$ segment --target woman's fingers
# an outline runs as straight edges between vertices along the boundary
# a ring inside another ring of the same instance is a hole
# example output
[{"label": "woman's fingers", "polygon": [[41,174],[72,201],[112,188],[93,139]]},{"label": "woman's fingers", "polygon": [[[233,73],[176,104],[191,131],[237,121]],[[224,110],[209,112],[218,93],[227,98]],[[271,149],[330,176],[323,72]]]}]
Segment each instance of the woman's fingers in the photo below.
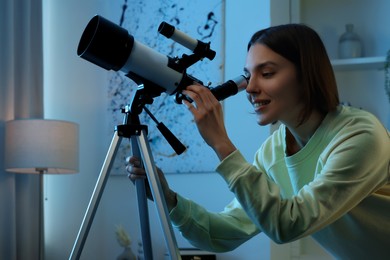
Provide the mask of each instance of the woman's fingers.
[{"label": "woman's fingers", "polygon": [[132,156],[127,159],[128,165],[126,166],[126,170],[129,174],[129,176],[130,180],[134,181],[137,179],[145,179],[146,177],[145,171],[142,167],[141,169],[141,161],[137,158]]},{"label": "woman's fingers", "polygon": [[[184,94],[188,96],[194,101],[195,105],[193,105],[195,108],[205,106],[205,107],[209,106],[218,102],[218,101],[214,96],[209,89],[203,86],[199,85],[190,85],[184,90],[183,91]],[[192,103],[187,102],[190,104]]]},{"label": "woman's fingers", "polygon": [[140,167],[141,163],[139,159],[139,158],[132,156],[130,157],[129,157],[127,161],[128,161],[128,164],[136,167]]}]

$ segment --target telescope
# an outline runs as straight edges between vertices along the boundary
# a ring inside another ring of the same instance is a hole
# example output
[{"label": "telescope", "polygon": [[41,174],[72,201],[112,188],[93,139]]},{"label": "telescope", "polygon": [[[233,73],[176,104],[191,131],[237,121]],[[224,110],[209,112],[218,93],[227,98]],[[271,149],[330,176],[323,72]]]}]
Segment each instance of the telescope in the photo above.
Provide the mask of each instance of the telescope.
[{"label": "telescope", "polygon": [[[187,86],[196,83],[204,85],[200,80],[186,73],[186,70],[192,65],[205,58],[212,60],[216,54],[210,47],[210,43],[206,43],[192,38],[166,22],[162,22],[158,28],[158,32],[166,37],[171,39],[189,49],[193,52],[191,55],[183,54],[181,58],[175,57],[176,58],[169,57],[158,52],[137,41],[128,31],[112,22],[96,14],[88,23],[81,37],[77,50],[77,55],[90,62],[107,70],[121,71],[136,83],[147,86],[150,97],[156,97],[165,92],[170,95],[175,95],[175,101],[178,103],[188,98],[181,93]],[[211,91],[218,100],[222,100],[239,92],[245,89],[247,85],[247,79],[243,74],[216,87],[210,89]]]}]

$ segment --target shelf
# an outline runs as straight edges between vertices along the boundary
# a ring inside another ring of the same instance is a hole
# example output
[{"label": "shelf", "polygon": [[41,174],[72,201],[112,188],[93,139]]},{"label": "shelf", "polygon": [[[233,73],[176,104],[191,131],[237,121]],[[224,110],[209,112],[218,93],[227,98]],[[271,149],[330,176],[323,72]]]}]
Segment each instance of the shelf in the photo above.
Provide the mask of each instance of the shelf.
[{"label": "shelf", "polygon": [[384,57],[364,57],[360,58],[342,59],[332,60],[331,62],[333,67],[335,71],[350,70],[375,70],[373,69],[379,70],[384,69],[386,58],[386,57],[382,56]]}]

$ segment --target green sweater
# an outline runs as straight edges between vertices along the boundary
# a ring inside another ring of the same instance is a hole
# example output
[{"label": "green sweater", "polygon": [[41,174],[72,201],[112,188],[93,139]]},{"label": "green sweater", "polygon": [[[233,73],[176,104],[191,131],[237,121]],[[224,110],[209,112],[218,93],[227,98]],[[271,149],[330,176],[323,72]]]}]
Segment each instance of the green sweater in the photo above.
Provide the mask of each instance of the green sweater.
[{"label": "green sweater", "polygon": [[390,142],[389,133],[372,114],[358,109],[340,106],[336,111],[328,114],[304,148],[292,156],[286,156],[285,151],[286,146],[285,137],[286,129],[283,125],[269,137],[256,153],[253,165],[245,161],[240,152],[236,151],[222,161],[216,171],[223,177],[236,198],[222,212],[216,213],[209,212],[199,205],[178,195],[178,205],[169,213],[173,224],[194,246],[207,250],[219,252],[232,250],[260,232],[264,233],[277,243],[286,243],[310,235],[334,257],[343,259],[382,258],[390,254]]}]

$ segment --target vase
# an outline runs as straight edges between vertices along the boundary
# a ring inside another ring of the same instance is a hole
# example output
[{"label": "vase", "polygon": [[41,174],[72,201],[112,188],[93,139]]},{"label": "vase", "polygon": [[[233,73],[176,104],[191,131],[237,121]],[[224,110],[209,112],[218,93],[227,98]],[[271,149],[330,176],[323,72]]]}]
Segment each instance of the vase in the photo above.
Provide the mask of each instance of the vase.
[{"label": "vase", "polygon": [[124,247],[124,249],[122,253],[115,259],[119,260],[136,260],[136,256],[133,253],[130,247]]},{"label": "vase", "polygon": [[354,58],[361,57],[362,55],[363,47],[360,38],[354,31],[354,25],[352,24],[346,24],[346,31],[340,36],[338,50],[340,59]]}]

